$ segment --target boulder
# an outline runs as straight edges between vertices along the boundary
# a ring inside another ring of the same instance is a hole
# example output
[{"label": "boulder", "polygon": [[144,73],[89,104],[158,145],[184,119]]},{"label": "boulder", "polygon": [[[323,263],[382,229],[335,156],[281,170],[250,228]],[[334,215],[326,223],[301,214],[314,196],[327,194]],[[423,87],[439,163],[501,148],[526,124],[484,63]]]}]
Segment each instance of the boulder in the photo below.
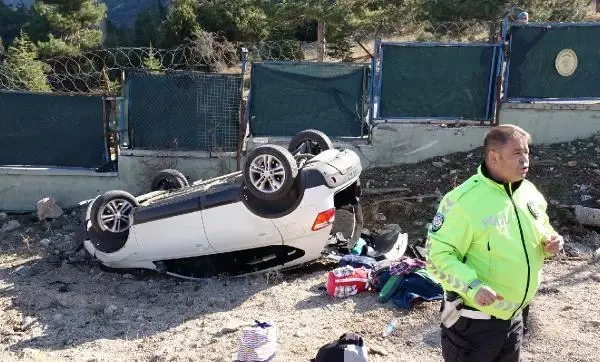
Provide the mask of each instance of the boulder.
[{"label": "boulder", "polygon": [[63,215],[63,211],[54,198],[49,196],[43,198],[36,203],[37,212],[36,213],[37,217],[40,221],[48,219],[55,219]]}]

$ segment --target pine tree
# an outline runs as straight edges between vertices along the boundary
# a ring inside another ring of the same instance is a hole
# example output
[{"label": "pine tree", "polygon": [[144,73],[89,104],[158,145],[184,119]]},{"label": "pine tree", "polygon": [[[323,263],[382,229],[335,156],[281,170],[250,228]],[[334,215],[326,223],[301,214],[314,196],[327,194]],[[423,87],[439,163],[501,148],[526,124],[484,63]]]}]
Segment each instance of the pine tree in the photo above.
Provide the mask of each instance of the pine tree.
[{"label": "pine tree", "polygon": [[6,58],[3,64],[3,72],[7,79],[7,83],[10,88],[14,88],[19,90],[40,91],[50,91],[51,89],[45,75],[49,70],[48,65],[40,61],[36,60],[37,56],[36,46],[32,42],[27,34],[21,32],[20,36],[14,39],[12,46],[8,49]]},{"label": "pine tree", "polygon": [[150,42],[150,46],[149,50],[148,55],[145,60],[144,58],[143,64],[146,69],[153,71],[162,70],[162,65],[160,60],[156,57],[156,53]]},{"label": "pine tree", "polygon": [[169,4],[166,17],[162,23],[160,28],[161,42],[160,46],[164,48],[173,47],[187,42],[193,38],[193,34],[201,29],[197,22],[198,0],[172,0]]},{"label": "pine tree", "polygon": [[31,8],[32,18],[30,29],[32,39],[37,42],[39,57],[46,58],[64,55],[71,56],[79,54],[83,50],[96,49],[102,44],[102,34],[101,25],[106,15],[106,6],[93,0],[37,0]]}]

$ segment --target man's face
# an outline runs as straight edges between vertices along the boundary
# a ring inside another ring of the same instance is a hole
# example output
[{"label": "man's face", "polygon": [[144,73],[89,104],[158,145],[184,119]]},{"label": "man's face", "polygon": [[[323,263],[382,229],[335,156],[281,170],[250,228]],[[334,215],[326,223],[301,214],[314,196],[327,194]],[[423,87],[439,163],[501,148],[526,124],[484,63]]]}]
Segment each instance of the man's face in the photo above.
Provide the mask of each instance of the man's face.
[{"label": "man's face", "polygon": [[505,182],[515,182],[523,179],[527,176],[529,164],[529,149],[526,139],[512,138],[503,146],[491,151],[491,165],[495,174]]}]

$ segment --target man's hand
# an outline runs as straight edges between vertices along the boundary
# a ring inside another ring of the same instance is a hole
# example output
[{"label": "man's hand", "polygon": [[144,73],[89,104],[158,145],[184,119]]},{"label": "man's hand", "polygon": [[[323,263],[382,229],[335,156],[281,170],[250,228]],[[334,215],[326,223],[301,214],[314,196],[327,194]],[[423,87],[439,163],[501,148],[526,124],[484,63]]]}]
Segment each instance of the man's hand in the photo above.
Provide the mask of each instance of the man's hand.
[{"label": "man's hand", "polygon": [[552,235],[552,236],[544,240],[544,251],[548,253],[555,254],[559,252],[563,249],[564,241],[562,236],[558,235]]},{"label": "man's hand", "polygon": [[497,300],[501,300],[505,299],[494,291],[494,290],[487,286],[482,286],[477,292],[474,299],[479,305],[484,306],[488,306],[492,304]]}]

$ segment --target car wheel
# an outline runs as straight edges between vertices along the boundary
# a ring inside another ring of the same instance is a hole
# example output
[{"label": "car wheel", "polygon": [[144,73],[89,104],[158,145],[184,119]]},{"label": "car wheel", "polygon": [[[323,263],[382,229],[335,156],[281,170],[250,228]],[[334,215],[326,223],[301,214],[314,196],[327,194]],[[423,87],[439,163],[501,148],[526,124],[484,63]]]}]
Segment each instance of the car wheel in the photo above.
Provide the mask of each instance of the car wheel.
[{"label": "car wheel", "polygon": [[298,170],[297,164],[293,156],[283,147],[275,145],[264,145],[256,148],[249,154],[244,165],[244,180],[248,189],[253,195],[262,200],[273,201],[284,198],[294,185]]},{"label": "car wheel", "polygon": [[161,171],[156,175],[152,181],[151,187],[151,191],[168,190],[180,189],[189,185],[188,181],[182,173],[176,170],[170,169],[166,169]]},{"label": "car wheel", "polygon": [[299,154],[309,154],[316,155],[323,151],[334,148],[332,142],[326,134],[320,131],[310,129],[298,133],[293,137],[288,146],[288,150],[294,155]]},{"label": "car wheel", "polygon": [[100,237],[109,237],[112,239],[122,239],[127,238],[132,219],[131,217],[134,210],[139,204],[133,195],[128,192],[117,190],[107,192],[95,199],[91,207],[90,219],[92,227]]}]

